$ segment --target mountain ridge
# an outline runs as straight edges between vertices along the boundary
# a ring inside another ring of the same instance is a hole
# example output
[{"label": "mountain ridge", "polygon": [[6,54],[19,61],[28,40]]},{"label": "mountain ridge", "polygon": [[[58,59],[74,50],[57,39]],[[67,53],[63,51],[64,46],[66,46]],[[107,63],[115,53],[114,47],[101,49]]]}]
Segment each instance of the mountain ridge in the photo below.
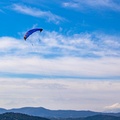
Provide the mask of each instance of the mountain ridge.
[{"label": "mountain ridge", "polygon": [[98,115],[92,116],[81,118],[45,118],[36,116],[32,116],[25,114],[19,113],[15,113],[9,112],[11,113],[6,113],[0,114],[0,120],[120,120],[120,117],[113,116],[107,115]]},{"label": "mountain ridge", "polygon": [[0,120],[49,120],[51,119],[40,117],[34,116],[26,115],[28,114],[16,113],[9,112],[7,113],[0,114]]},{"label": "mountain ridge", "polygon": [[0,108],[0,114],[8,112],[20,113],[29,115],[42,117],[49,118],[75,118],[84,117],[88,117],[101,114],[102,115],[109,115],[116,116],[120,116],[120,113],[108,113],[96,112],[88,110],[53,110],[47,109],[43,107],[21,107],[23,108],[18,108],[8,109]]}]

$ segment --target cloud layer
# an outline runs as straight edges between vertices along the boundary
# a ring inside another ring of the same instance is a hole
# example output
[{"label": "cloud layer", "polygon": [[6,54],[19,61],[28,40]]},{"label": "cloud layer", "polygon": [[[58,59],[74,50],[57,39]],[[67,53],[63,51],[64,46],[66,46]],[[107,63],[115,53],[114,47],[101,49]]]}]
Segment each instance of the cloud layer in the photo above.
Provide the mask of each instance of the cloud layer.
[{"label": "cloud layer", "polygon": [[102,34],[103,33],[97,33],[75,34],[68,37],[53,31],[51,32],[47,31],[41,34],[37,33],[32,35],[25,41],[22,39],[18,39],[8,36],[4,37],[0,37],[0,92],[0,106],[6,108],[20,107],[29,106],[42,106],[51,109],[67,109],[84,110],[105,111],[109,111],[116,112],[119,108],[119,104],[120,96],[119,98],[120,84],[119,77],[120,69],[120,58],[119,49],[120,47],[119,36]]},{"label": "cloud layer", "polygon": [[0,78],[0,98],[1,96],[0,102],[0,106],[5,108],[9,108],[25,106],[42,106],[51,109],[64,109],[87,110],[104,111],[105,106],[116,103],[120,98],[119,94],[120,88],[120,82],[118,81],[108,81],[102,80],[104,81],[89,80],[85,80],[81,79],[77,80],[71,79],[66,80],[62,79],[51,80],[47,79],[31,79],[33,80],[26,79],[8,78],[10,79]]},{"label": "cloud layer", "polygon": [[111,36],[100,34],[80,34],[69,37],[59,34],[55,32],[46,32],[46,33],[39,35],[39,33],[37,33],[33,35],[25,41],[22,40],[9,37],[1,37],[0,39],[1,43],[0,48],[0,53],[1,57],[0,62],[0,71],[1,73],[22,74],[33,74],[38,75],[49,76],[50,74],[55,77],[55,76],[68,77],[90,77],[94,78],[98,77],[103,78],[108,78],[113,77],[118,78],[119,76],[120,67],[119,50],[120,45],[119,41],[119,37],[115,36]]},{"label": "cloud layer", "polygon": [[[54,2],[42,0],[40,4],[39,0],[21,0],[21,2],[14,0],[15,4],[10,1],[2,2],[0,10],[2,23],[1,21],[0,52],[0,106],[6,108],[29,106],[40,106],[52,109],[68,109],[104,111],[118,111],[120,106],[120,57],[120,49],[119,20],[120,4],[119,0],[92,0],[94,1],[86,0],[70,0],[57,1],[53,0]],[[42,33],[37,32],[32,34],[25,42],[23,38],[24,34],[19,32],[30,28],[32,23],[33,27],[41,26],[45,29]],[[9,36],[16,36],[18,38],[12,37]],[[102,30],[102,32],[96,32]]]}]

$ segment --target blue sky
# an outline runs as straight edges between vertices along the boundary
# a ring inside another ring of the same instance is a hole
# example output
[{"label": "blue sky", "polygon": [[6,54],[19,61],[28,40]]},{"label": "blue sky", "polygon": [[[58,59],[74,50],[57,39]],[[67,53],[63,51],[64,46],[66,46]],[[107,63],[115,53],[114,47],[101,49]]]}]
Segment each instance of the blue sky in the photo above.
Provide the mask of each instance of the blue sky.
[{"label": "blue sky", "polygon": [[[20,0],[19,2],[16,0],[10,0],[6,2],[2,0],[0,2],[0,42],[1,42],[0,47],[0,107],[8,108],[25,107],[23,106],[45,107],[51,109],[68,109],[83,110],[106,111],[120,111],[120,71],[120,0],[96,0],[92,1],[88,0],[63,0],[59,1],[53,0],[49,1],[45,0]],[[33,34],[25,41],[24,41],[23,37],[27,30],[31,29],[33,28],[41,28],[45,29],[41,33],[37,32]]]}]

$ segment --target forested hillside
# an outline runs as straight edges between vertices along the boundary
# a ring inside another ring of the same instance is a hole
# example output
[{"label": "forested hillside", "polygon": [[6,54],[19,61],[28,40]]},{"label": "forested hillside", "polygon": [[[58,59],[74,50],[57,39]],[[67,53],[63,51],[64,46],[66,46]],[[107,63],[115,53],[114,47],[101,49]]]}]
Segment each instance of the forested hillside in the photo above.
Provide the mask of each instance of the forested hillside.
[{"label": "forested hillside", "polygon": [[32,116],[24,114],[18,113],[3,113],[5,114],[0,114],[0,120],[48,120],[50,119],[40,117]]}]

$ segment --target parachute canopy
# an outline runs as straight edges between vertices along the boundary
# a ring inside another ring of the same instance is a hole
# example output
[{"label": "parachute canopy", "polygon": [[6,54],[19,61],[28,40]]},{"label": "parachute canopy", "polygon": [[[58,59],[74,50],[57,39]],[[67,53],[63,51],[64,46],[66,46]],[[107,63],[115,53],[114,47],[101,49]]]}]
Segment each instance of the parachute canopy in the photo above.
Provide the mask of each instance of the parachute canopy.
[{"label": "parachute canopy", "polygon": [[26,32],[26,34],[24,36],[24,40],[25,40],[33,33],[37,31],[43,32],[42,31],[44,30],[41,28],[34,28],[36,29],[32,29]]}]

